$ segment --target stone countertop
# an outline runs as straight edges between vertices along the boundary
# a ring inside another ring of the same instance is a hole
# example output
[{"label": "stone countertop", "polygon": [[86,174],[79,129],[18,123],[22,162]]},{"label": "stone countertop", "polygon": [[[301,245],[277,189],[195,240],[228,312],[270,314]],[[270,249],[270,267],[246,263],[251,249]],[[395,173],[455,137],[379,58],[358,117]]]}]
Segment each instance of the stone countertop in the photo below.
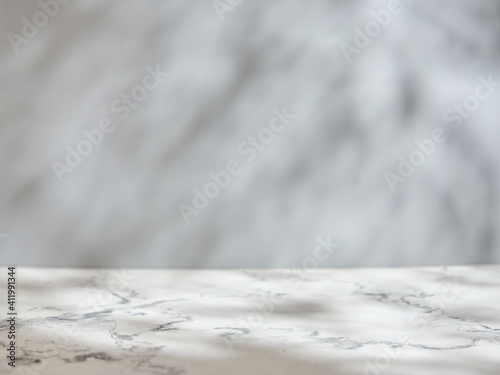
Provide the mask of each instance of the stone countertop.
[{"label": "stone countertop", "polygon": [[7,365],[8,346],[7,299],[6,295],[7,269],[0,278],[2,324],[0,328],[1,372],[8,374],[107,374],[398,374],[500,374],[500,265],[417,268],[274,270],[185,270],[16,268],[16,368]]}]

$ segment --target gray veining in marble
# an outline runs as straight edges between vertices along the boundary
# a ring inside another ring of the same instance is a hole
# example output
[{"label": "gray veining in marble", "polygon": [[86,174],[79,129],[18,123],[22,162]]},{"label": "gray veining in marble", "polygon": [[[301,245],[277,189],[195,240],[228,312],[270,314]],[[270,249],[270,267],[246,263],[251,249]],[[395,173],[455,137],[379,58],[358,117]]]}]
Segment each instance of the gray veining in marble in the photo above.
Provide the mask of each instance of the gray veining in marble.
[{"label": "gray veining in marble", "polygon": [[[500,266],[459,266],[444,268],[272,270],[117,270],[18,268],[18,350],[17,367],[12,371],[1,358],[2,374],[107,374],[340,374],[415,374],[464,375],[479,374],[498,375],[500,368]],[[3,321],[0,331],[0,345],[4,353],[6,346],[6,326]]]}]

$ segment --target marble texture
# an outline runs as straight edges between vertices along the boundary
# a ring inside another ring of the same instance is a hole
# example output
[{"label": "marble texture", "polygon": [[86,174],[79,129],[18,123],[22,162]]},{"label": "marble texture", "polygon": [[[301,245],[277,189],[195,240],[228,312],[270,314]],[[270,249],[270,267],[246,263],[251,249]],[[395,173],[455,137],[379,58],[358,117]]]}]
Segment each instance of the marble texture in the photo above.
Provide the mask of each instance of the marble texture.
[{"label": "marble texture", "polygon": [[[17,270],[18,298],[18,333],[16,370],[7,366],[3,355],[1,361],[2,374],[302,374],[498,374],[500,370],[500,265],[418,268],[274,270],[142,270],[23,268]],[[6,350],[6,325],[4,320],[0,329],[0,346]],[[1,291],[6,286],[2,279]]]},{"label": "marble texture", "polygon": [[[459,264],[500,263],[500,128],[499,124],[500,90],[483,103],[415,173],[392,194],[382,174],[397,169],[400,155],[406,158],[416,148],[414,141],[428,137],[435,127],[451,128],[443,119],[444,112],[474,92],[480,76],[500,81],[500,2],[489,0],[401,0],[404,10],[349,64],[344,57],[339,43],[354,43],[355,28],[363,28],[372,18],[369,12],[387,9],[390,0],[349,1],[341,0],[245,0],[220,21],[212,1],[172,0],[71,1],[16,54],[6,37],[9,32],[20,33],[24,21],[41,10],[38,1],[0,1],[0,171],[0,232],[11,235],[0,249],[1,263],[27,266],[181,268],[284,268],[309,255],[316,236],[336,235],[343,244],[342,250],[321,265],[327,267],[429,266]],[[212,171],[221,171],[232,158],[241,163],[243,172],[187,226],[177,207],[192,202],[193,188],[202,189]],[[60,184],[50,163],[66,161],[67,147],[75,148],[84,137],[81,131],[95,129],[103,116],[112,119],[117,128]],[[159,66],[172,74],[123,121],[110,109],[112,102],[142,82],[146,66]],[[237,152],[239,144],[269,124],[274,109],[285,107],[298,117],[251,162]]]}]

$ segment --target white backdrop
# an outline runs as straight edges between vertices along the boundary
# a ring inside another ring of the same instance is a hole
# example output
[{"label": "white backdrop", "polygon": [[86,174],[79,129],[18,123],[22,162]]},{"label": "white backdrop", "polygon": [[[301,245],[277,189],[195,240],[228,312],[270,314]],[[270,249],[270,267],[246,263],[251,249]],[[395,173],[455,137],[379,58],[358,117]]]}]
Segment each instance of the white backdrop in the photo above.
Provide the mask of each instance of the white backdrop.
[{"label": "white backdrop", "polygon": [[[236,6],[208,1],[77,1],[61,4],[47,0],[44,6],[32,1],[1,2],[0,141],[0,232],[6,237],[0,246],[1,262],[22,265],[178,267],[286,267],[305,264],[312,256],[320,267],[416,265],[500,262],[499,234],[499,123],[500,93],[483,86],[477,103],[472,99],[481,78],[500,81],[498,3],[494,1],[402,1],[400,10],[387,16],[387,1],[277,1],[245,0]],[[397,173],[401,155],[406,161],[417,148],[415,141],[431,137],[436,128],[445,129],[447,140],[436,144],[420,166],[390,189],[384,173]],[[240,172],[214,197],[193,207],[193,188],[201,191],[212,179],[208,173],[222,171],[234,159]],[[262,131],[285,106],[291,118],[282,131]],[[327,257],[315,252],[319,238],[340,244]],[[84,158],[66,156],[86,139],[83,130],[93,133],[96,146],[80,145]],[[453,105],[466,100],[470,109],[452,122]],[[181,203],[192,212],[189,225],[178,210]],[[242,144],[257,135],[257,145]],[[61,175],[62,183],[54,171],[54,161]],[[373,36],[360,37],[356,28]]]}]

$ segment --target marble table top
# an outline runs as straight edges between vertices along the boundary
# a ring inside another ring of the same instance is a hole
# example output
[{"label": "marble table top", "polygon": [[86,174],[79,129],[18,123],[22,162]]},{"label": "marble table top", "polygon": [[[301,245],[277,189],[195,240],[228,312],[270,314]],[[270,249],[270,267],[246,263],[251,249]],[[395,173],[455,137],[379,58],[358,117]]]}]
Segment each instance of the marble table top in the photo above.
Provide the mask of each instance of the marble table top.
[{"label": "marble table top", "polygon": [[2,322],[0,327],[1,369],[2,374],[257,374],[500,374],[500,265],[417,268],[253,270],[174,270],[17,268],[16,368],[7,365],[8,342],[7,303],[6,293],[7,271],[0,277]]}]

